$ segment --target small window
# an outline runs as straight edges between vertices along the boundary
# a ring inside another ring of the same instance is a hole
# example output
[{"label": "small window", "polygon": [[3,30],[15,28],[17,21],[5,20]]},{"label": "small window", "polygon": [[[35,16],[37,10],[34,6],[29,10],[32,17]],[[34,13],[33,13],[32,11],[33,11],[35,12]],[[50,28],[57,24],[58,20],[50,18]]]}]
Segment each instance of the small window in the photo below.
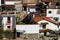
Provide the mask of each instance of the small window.
[{"label": "small window", "polygon": [[7,27],[10,28],[10,26]]},{"label": "small window", "polygon": [[4,4],[4,0],[1,0],[1,4]]},{"label": "small window", "polygon": [[42,24],[43,28],[47,28],[46,27],[45,23],[43,26]]},{"label": "small window", "polygon": [[7,17],[7,23],[11,23],[11,21],[10,17]]},{"label": "small window", "polygon": [[17,37],[20,37],[20,32],[17,32]]},{"label": "small window", "polygon": [[49,11],[50,15],[52,12],[53,11]]},{"label": "small window", "polygon": [[60,19],[57,17],[55,17],[54,20],[57,21]]},{"label": "small window", "polygon": [[26,10],[27,12],[27,7],[25,6],[23,6],[25,12]]}]

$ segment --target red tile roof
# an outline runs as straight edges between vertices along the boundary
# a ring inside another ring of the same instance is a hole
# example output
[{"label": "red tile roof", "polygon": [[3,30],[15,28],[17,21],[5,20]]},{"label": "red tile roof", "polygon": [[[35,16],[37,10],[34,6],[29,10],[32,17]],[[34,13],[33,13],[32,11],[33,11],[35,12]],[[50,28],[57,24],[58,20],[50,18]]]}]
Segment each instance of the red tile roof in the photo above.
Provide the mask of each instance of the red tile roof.
[{"label": "red tile roof", "polygon": [[44,2],[51,2],[53,0],[41,0]]},{"label": "red tile roof", "polygon": [[38,22],[42,20],[45,20],[50,22],[54,24],[57,24],[58,26],[58,22],[56,22],[56,21],[49,18],[50,17],[42,16],[35,16],[35,18],[33,18],[33,21]]},{"label": "red tile roof", "polygon": [[53,30],[47,29],[43,30],[45,29],[41,29],[40,31],[39,29],[39,33],[44,32],[51,32],[49,31],[55,32]]},{"label": "red tile roof", "polygon": [[49,6],[47,7],[49,8],[56,8],[56,5],[51,5]]},{"label": "red tile roof", "polygon": [[4,11],[0,13],[3,14],[14,14],[14,12],[10,11],[6,12],[8,11]]},{"label": "red tile roof", "polygon": [[4,0],[7,1],[22,1],[20,0]]}]

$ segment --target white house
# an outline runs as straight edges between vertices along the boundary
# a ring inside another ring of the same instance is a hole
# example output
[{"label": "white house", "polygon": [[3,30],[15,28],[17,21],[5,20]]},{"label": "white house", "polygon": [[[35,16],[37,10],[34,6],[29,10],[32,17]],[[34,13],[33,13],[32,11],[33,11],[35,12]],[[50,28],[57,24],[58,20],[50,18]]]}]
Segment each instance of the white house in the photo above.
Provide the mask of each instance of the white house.
[{"label": "white house", "polygon": [[1,5],[1,0],[0,1],[0,7]]},{"label": "white house", "polygon": [[45,12],[47,12],[46,16],[49,17],[50,17],[60,23],[60,9],[47,9],[47,11]]},{"label": "white house", "polygon": [[29,15],[30,12],[36,12],[36,9],[34,8],[27,7],[27,11]]},{"label": "white house", "polygon": [[2,15],[2,22],[3,30],[11,30],[12,31],[15,26],[15,16],[13,15]]},{"label": "white house", "polygon": [[[36,12],[35,6],[36,4],[31,3],[33,4],[31,4],[30,3],[22,5],[25,7],[23,8],[27,10],[26,11],[28,12],[28,14],[31,12]],[[26,10],[24,10],[24,11],[25,11]]]},{"label": "white house", "polygon": [[24,34],[36,34],[37,33],[38,35],[39,31],[39,25],[16,25],[16,28],[17,32],[21,32],[25,31]]},{"label": "white house", "polygon": [[40,29],[46,29],[55,30],[59,30],[58,27],[58,22],[56,22],[56,21],[51,19],[51,18],[45,16],[41,16],[41,17],[38,16],[33,19],[36,23],[40,24]]}]

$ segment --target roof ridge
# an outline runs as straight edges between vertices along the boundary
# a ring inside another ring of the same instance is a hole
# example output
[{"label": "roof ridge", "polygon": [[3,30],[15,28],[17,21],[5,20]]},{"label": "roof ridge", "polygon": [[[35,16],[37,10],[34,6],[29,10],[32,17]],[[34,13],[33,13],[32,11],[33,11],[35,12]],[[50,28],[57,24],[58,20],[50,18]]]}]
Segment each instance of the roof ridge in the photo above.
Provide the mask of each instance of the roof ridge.
[{"label": "roof ridge", "polygon": [[[38,16],[34,18],[34,21],[37,22],[43,20],[45,20],[57,25],[58,25],[58,22],[54,20],[51,19],[51,18],[44,16]],[[40,17],[40,18],[39,19],[39,17]],[[36,18],[37,18],[37,19],[36,20]]]}]

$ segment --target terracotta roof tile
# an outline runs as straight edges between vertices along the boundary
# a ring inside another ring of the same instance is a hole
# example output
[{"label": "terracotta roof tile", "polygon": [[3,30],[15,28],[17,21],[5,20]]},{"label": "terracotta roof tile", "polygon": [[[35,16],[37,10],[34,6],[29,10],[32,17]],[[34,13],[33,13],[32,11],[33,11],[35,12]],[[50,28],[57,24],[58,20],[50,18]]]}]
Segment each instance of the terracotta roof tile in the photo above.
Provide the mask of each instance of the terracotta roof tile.
[{"label": "terracotta roof tile", "polygon": [[51,2],[51,0],[41,0],[44,2]]},{"label": "terracotta roof tile", "polygon": [[3,14],[14,14],[14,12],[10,11],[6,12],[8,11],[4,11],[0,13]]},{"label": "terracotta roof tile", "polygon": [[43,30],[45,29],[41,29],[40,31],[39,29],[39,33],[44,32],[51,32],[49,31],[55,32],[53,30],[47,29]]},{"label": "terracotta roof tile", "polygon": [[50,17],[42,16],[35,16],[35,18],[33,20],[36,22],[40,22],[38,21],[44,20],[48,21],[54,24],[57,24],[58,26],[58,22],[56,22],[56,21],[49,18]]},{"label": "terracotta roof tile", "polygon": [[47,7],[49,8],[56,8],[56,5],[51,5],[49,6]]}]

